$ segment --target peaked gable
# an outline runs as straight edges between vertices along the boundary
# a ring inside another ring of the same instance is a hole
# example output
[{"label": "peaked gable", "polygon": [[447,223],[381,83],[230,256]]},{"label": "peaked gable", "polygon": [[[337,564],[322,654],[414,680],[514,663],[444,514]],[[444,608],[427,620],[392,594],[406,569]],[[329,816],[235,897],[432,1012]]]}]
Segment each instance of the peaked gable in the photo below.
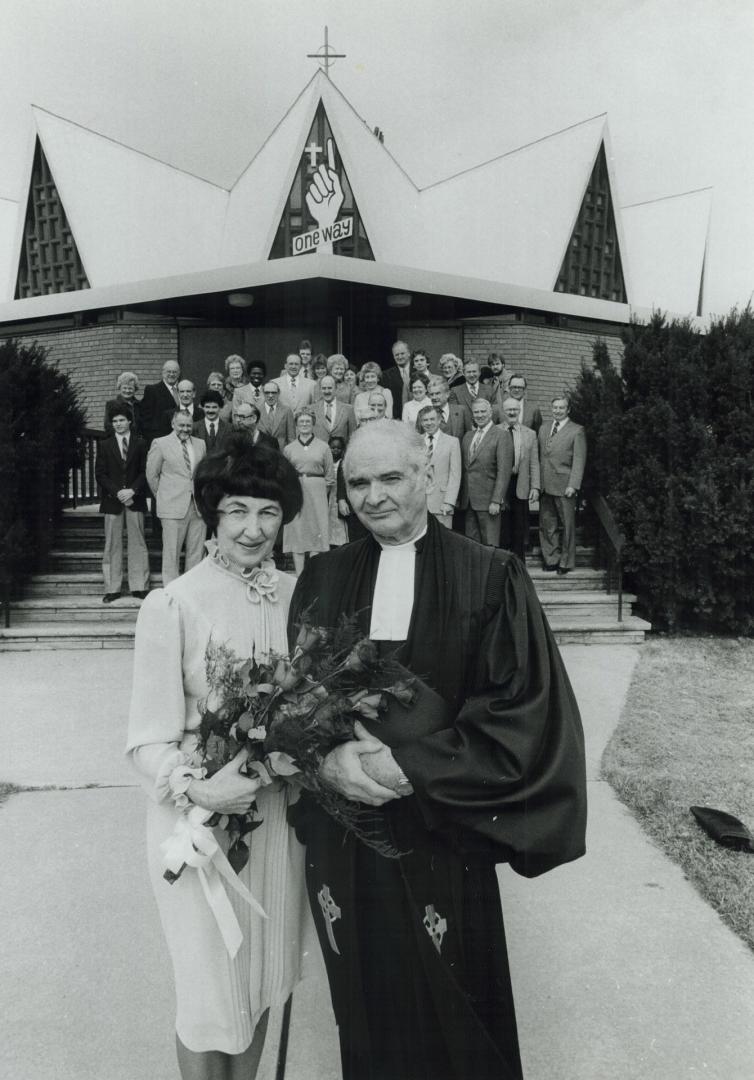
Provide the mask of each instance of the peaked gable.
[{"label": "peaked gable", "polygon": [[32,109],[40,141],[51,168],[92,287],[200,270],[217,263],[217,247],[228,197],[227,190],[38,107]]},{"label": "peaked gable", "polygon": [[18,299],[89,288],[89,283],[62,201],[38,137],[35,146],[15,289],[15,298]]},{"label": "peaked gable", "polygon": [[356,200],[323,103],[320,98],[293,180],[269,256],[273,259],[315,251],[324,244],[335,254],[373,260],[374,256]]},{"label": "peaked gable", "polygon": [[627,299],[617,227],[604,142],[601,142],[555,285],[556,291],[625,303]]}]

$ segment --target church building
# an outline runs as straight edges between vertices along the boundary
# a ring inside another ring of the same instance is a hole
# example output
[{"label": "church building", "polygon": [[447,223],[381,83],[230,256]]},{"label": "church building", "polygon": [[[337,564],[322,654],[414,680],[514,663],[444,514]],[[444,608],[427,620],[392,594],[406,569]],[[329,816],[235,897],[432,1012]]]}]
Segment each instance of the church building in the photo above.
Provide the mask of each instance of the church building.
[{"label": "church building", "polygon": [[620,205],[606,116],[596,116],[419,188],[324,71],[319,69],[250,157],[247,167],[229,188],[195,176],[41,108],[34,107],[25,205],[0,200],[0,336],[39,342],[79,386],[91,426],[100,427],[104,401],[114,394],[117,374],[130,369],[144,382],[156,381],[164,361],[175,358],[199,389],[231,352],[265,364],[270,377],[279,374],[285,355],[307,337],[316,353],[343,352],[353,364],[391,362],[390,345],[398,338],[428,351],[434,363],[444,351],[484,361],[491,350],[503,353],[508,369],[527,376],[530,399],[549,411],[549,399],[572,383],[598,336],[620,357],[620,332],[632,316],[647,317],[654,306],[682,316],[702,314],[704,268],[711,195],[709,189],[631,206]]}]

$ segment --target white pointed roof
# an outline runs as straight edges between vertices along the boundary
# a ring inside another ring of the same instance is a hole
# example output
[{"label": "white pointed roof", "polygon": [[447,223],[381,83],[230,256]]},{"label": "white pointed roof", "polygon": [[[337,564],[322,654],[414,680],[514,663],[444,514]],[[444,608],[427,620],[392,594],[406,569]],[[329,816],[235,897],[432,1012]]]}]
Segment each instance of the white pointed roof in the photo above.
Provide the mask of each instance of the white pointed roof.
[{"label": "white pointed roof", "polygon": [[33,110],[37,130],[90,284],[98,286],[201,269],[217,260],[222,223],[228,197],[225,190],[35,106]]},{"label": "white pointed roof", "polygon": [[682,315],[696,315],[708,235],[712,190],[707,188],[674,196],[622,207],[621,213],[625,236],[624,258],[632,269],[632,305],[649,309],[658,308]]},{"label": "white pointed roof", "polygon": [[423,217],[434,224],[426,234],[425,259],[431,258],[437,269],[469,273],[542,289],[553,290],[604,134],[605,117],[599,116],[507,154],[421,191]]},{"label": "white pointed roof", "polygon": [[[34,107],[34,122],[93,291],[153,282],[250,266],[263,273],[317,107],[322,102],[377,264],[416,272],[486,283],[493,291],[528,290],[533,295],[554,297],[545,307],[561,311],[553,290],[600,146],[605,143],[624,272],[631,306],[658,303],[671,310],[690,310],[696,303],[709,211],[697,200],[656,203],[619,211],[605,116],[594,117],[419,190],[334,84],[321,72],[315,74],[229,190],[176,168],[47,111]],[[12,269],[5,281],[0,266],[0,300],[12,299],[25,205],[17,206]],[[343,277],[343,267],[362,260],[337,259],[332,276]],[[604,301],[594,301],[595,317],[611,317]],[[662,269],[655,255],[659,247],[664,251]],[[359,270],[353,265],[351,279],[359,281]],[[0,201],[0,241],[2,245],[2,205]]]}]

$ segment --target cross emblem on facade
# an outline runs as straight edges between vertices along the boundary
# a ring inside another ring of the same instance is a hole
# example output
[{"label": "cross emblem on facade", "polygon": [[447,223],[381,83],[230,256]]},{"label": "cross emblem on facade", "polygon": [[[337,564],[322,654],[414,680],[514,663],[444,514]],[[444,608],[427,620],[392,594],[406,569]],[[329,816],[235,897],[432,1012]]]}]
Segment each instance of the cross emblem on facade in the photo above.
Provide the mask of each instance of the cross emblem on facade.
[{"label": "cross emblem on facade", "polygon": [[345,58],[345,54],[338,54],[330,49],[328,38],[328,29],[326,25],[324,32],[324,45],[318,51],[313,54],[307,54],[307,58],[317,59],[321,68],[329,79],[329,69],[337,58]]},{"label": "cross emblem on facade", "polygon": [[306,147],[304,152],[309,155],[309,166],[311,169],[315,169],[317,165],[317,155],[323,151],[323,147],[317,145],[316,140],[312,140],[312,142]]},{"label": "cross emblem on facade", "polygon": [[423,920],[423,924],[439,954],[441,952],[442,942],[447,929],[447,920],[436,912],[433,905],[427,905],[425,908],[425,916]]}]

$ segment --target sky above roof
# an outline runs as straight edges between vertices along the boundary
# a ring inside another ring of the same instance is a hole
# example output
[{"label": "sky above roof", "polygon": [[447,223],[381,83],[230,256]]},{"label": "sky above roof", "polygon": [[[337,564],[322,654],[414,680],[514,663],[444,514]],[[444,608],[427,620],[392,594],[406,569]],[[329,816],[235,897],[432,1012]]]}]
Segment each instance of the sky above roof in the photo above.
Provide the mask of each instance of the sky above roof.
[{"label": "sky above roof", "polygon": [[332,78],[368,124],[382,127],[386,146],[420,187],[598,113],[608,112],[618,204],[627,205],[708,186],[714,186],[704,308],[722,313],[749,300],[754,284],[754,151],[750,134],[754,126],[754,4],[739,0],[610,0],[578,5],[569,0],[475,0],[463,6],[444,0],[382,0],[378,6],[362,0],[130,0],[3,0],[0,45],[1,138],[0,197],[25,200],[33,103],[214,182],[230,187],[308,80],[316,64],[305,55],[321,46],[326,23],[332,46],[348,55],[333,66]]}]

